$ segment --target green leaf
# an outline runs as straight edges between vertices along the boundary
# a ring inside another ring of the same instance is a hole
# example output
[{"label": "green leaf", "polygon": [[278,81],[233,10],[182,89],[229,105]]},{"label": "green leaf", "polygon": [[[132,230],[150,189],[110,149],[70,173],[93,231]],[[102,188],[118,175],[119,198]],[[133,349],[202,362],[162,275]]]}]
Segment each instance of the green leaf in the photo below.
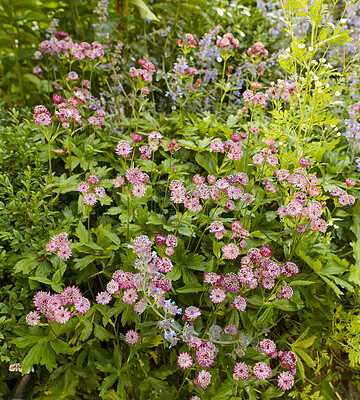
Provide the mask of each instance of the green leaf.
[{"label": "green leaf", "polygon": [[81,222],[80,220],[79,223],[76,229],[76,233],[79,238],[81,242],[87,244],[85,243],[89,242],[89,234],[85,227],[84,226]]},{"label": "green leaf", "polygon": [[216,167],[213,160],[210,155],[211,154],[206,154],[206,157],[198,153],[197,153],[195,157],[196,162],[208,172],[208,173],[212,175],[216,175]]},{"label": "green leaf", "polygon": [[201,284],[197,283],[190,283],[178,289],[177,290],[178,293],[197,293],[203,291],[203,287]]},{"label": "green leaf", "polygon": [[307,353],[303,350],[296,347],[293,347],[293,352],[299,356],[309,367],[314,368],[316,367],[314,360],[310,357],[308,353]]},{"label": "green leaf", "polygon": [[144,2],[143,0],[130,0],[138,9],[142,18],[147,19],[153,21],[160,21]]},{"label": "green leaf", "polygon": [[88,255],[80,259],[78,258],[74,260],[75,262],[74,268],[77,269],[82,270],[86,267],[91,263],[96,260],[97,257],[93,255]]},{"label": "green leaf", "polygon": [[14,267],[14,271],[15,273],[19,273],[28,274],[37,267],[39,263],[38,257],[37,253],[27,257],[17,262]]},{"label": "green leaf", "polygon": [[105,329],[101,326],[99,324],[95,323],[94,326],[94,335],[101,341],[107,341],[110,339],[115,339],[115,335]]},{"label": "green leaf", "polygon": [[320,260],[315,260],[308,256],[303,251],[299,250],[298,253],[299,256],[313,269],[315,273],[320,274],[321,268],[322,268],[322,264]]}]

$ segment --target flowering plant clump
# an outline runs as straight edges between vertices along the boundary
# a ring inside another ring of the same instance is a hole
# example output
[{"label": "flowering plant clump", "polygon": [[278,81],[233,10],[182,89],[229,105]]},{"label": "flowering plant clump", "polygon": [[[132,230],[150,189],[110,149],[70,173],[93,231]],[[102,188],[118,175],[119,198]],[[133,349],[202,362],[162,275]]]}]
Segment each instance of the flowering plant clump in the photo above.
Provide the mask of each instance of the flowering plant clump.
[{"label": "flowering plant clump", "polygon": [[[10,87],[5,98],[29,102],[30,109],[5,109],[0,134],[3,151],[0,198],[1,208],[0,331],[1,367],[0,398],[9,396],[14,374],[36,371],[36,398],[133,399],[184,399],[199,400],[294,398],[329,394],[328,384],[341,376],[336,364],[349,357],[349,373],[356,373],[360,350],[356,334],[360,279],[359,178],[359,106],[346,85],[356,92],[356,77],[348,75],[357,68],[359,53],[357,22],[343,17],[354,10],[347,1],[329,8],[323,1],[299,2],[239,5],[200,7],[155,0],[151,6],[139,1],[115,4],[100,0],[93,13],[88,14],[91,5],[75,1],[71,15],[61,5],[49,27],[41,21],[36,36],[47,39],[36,45],[34,74],[17,74],[29,66],[22,63],[27,52],[15,36],[11,38],[14,69],[4,57],[9,81],[17,76],[19,88]],[[20,16],[4,11],[12,25],[5,28],[14,35],[21,31]],[[33,5],[48,10],[43,0]],[[31,16],[49,14],[33,11]],[[201,21],[194,31],[193,21]]]}]

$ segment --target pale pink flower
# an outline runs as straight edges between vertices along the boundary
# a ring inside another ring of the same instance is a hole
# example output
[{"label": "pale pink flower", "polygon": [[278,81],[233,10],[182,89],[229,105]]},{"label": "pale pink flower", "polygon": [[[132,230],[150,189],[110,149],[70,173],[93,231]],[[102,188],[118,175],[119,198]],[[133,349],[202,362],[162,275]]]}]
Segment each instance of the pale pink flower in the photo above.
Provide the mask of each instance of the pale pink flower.
[{"label": "pale pink flower", "polygon": [[133,345],[137,343],[140,337],[139,333],[137,331],[133,330],[129,330],[125,335],[125,342],[126,342],[131,345]]},{"label": "pale pink flower", "polygon": [[92,206],[96,204],[97,200],[96,195],[93,193],[85,193],[83,199],[84,203],[90,206]]},{"label": "pale pink flower", "polygon": [[40,314],[36,311],[30,311],[26,317],[26,321],[28,325],[33,326],[37,326],[40,320]]},{"label": "pale pink flower", "polygon": [[179,367],[185,370],[193,365],[193,361],[191,356],[190,354],[186,352],[181,352],[183,353],[180,353],[177,360],[177,365],[178,363]]}]

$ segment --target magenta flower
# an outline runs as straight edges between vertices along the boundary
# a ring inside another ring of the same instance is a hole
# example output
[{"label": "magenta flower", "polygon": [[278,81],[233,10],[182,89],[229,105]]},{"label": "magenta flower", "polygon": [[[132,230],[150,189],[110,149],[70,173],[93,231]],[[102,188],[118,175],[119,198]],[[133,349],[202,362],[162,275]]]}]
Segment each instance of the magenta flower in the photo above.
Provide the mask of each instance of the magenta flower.
[{"label": "magenta flower", "polygon": [[286,371],[284,371],[280,373],[278,377],[278,387],[282,389],[284,391],[291,389],[294,385],[295,381],[294,375],[290,373],[292,372]]},{"label": "magenta flower", "polygon": [[216,304],[220,303],[226,299],[226,294],[224,290],[214,287],[210,294],[210,298],[212,302]]},{"label": "magenta flower", "polygon": [[128,344],[133,345],[137,343],[140,337],[139,333],[137,331],[133,330],[128,330],[125,336],[125,340]]},{"label": "magenta flower", "polygon": [[183,353],[180,353],[177,360],[177,365],[178,363],[179,367],[185,370],[193,365],[193,361],[191,356],[190,354],[186,352],[181,352]]},{"label": "magenta flower", "polygon": [[106,292],[101,292],[96,296],[96,300],[98,304],[104,305],[108,304],[111,301],[112,297],[109,293],[105,291]]},{"label": "magenta flower", "polygon": [[234,379],[239,380],[249,380],[250,378],[249,368],[248,365],[243,362],[239,362],[241,363],[236,363],[234,367]]},{"label": "magenta flower", "polygon": [[272,372],[272,371],[269,365],[268,365],[264,362],[259,362],[255,364],[253,368],[253,372],[256,378],[260,380],[264,380],[269,378],[271,376]]},{"label": "magenta flower", "polygon": [[198,307],[194,306],[190,306],[186,308],[185,311],[184,315],[189,319],[192,320],[194,320],[201,315],[201,311]]},{"label": "magenta flower", "polygon": [[92,206],[96,204],[97,200],[96,195],[93,193],[86,193],[83,198],[84,203],[87,205]]},{"label": "magenta flower", "polygon": [[232,243],[229,244],[224,246],[221,249],[226,259],[233,259],[237,258],[240,252],[239,247],[236,245]]},{"label": "magenta flower", "polygon": [[40,314],[36,311],[30,311],[26,317],[26,321],[28,325],[33,326],[37,326],[40,320]]},{"label": "magenta flower", "polygon": [[197,378],[195,379],[194,384],[199,385],[202,389],[206,389],[207,387],[211,382],[212,375],[211,374],[209,370],[203,370],[201,371],[200,371]]}]

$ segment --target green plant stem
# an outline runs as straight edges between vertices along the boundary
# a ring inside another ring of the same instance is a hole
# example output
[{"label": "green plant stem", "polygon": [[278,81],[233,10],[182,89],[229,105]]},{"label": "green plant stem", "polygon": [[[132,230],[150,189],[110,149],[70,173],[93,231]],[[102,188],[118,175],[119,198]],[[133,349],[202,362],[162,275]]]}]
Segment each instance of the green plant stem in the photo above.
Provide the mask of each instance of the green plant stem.
[{"label": "green plant stem", "polygon": [[[226,67],[227,57],[224,57],[224,62],[222,74],[221,87],[221,97],[220,101],[219,118],[220,123],[221,121],[222,107],[224,98],[226,93],[225,89],[223,89],[225,78],[225,73]],[[224,97],[223,94],[223,90],[225,91]]]}]

